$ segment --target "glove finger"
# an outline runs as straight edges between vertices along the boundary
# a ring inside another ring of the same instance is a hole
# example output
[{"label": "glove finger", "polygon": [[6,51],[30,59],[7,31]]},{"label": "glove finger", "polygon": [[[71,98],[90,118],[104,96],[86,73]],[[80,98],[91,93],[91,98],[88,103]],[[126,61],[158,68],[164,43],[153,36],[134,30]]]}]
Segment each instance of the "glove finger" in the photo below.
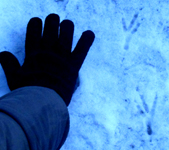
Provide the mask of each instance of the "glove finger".
[{"label": "glove finger", "polygon": [[76,71],[79,71],[87,54],[94,40],[95,36],[95,34],[91,31],[90,30],[83,32],[83,33],[76,46],[74,50],[71,54],[71,61],[74,68],[75,66]]},{"label": "glove finger", "polygon": [[1,64],[7,79],[8,85],[10,89],[14,89],[13,88],[14,85],[13,85],[15,78],[14,80],[14,76],[15,76],[17,72],[20,68],[21,67],[19,62],[15,56],[11,53],[6,51],[2,52],[0,54],[0,62]]},{"label": "glove finger", "polygon": [[26,56],[30,55],[30,54],[40,50],[41,35],[42,31],[42,20],[39,18],[36,17],[31,19],[30,20],[27,26],[26,40],[25,45],[25,50]]},{"label": "glove finger", "polygon": [[67,54],[71,53],[72,43],[73,40],[74,26],[73,22],[69,20],[65,20],[61,22],[60,27],[59,43],[59,48],[57,49],[57,53],[65,55],[66,54]]},{"label": "glove finger", "polygon": [[41,47],[45,50],[54,51],[56,44],[56,43],[58,39],[58,31],[60,19],[58,15],[56,14],[51,14],[47,16],[45,22],[44,30],[42,40],[43,47]]}]

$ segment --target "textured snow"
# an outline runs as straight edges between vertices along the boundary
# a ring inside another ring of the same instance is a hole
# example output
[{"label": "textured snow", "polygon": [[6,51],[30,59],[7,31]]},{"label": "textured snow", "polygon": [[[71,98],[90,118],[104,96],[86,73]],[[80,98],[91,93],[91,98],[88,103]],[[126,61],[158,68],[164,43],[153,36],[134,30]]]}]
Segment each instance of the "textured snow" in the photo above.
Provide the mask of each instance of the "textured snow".
[{"label": "textured snow", "polygon": [[[6,50],[12,52],[19,60],[22,65],[24,58],[24,47],[26,28],[29,19],[33,17],[40,17],[43,21],[48,14],[53,13],[59,14],[61,21],[64,19],[69,19],[73,21],[75,25],[73,48],[74,48],[83,31],[88,30],[92,30],[95,34],[96,38],[92,46],[80,71],[80,85],[74,94],[70,106],[68,107],[70,114],[70,132],[62,150],[128,150],[132,149],[139,150],[160,150],[169,148],[169,80],[168,76],[169,70],[169,8],[169,1],[165,0],[151,0],[147,1],[129,0],[89,0],[45,0],[41,1],[37,0],[6,0],[0,2],[0,51]],[[0,70],[0,96],[9,92],[4,74],[2,68]]]}]

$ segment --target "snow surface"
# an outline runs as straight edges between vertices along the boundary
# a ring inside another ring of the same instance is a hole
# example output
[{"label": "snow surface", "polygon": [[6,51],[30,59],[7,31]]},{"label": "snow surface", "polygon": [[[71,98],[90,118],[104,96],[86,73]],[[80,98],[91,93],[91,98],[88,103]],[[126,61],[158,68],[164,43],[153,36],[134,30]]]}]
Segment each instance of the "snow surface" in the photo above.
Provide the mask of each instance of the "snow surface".
[{"label": "snow surface", "polygon": [[[128,150],[132,149],[139,150],[167,150],[169,146],[169,77],[168,79],[169,68],[169,0],[163,0],[89,0],[11,0],[1,1],[0,2],[0,51],[6,50],[12,52],[19,60],[22,65],[24,58],[24,47],[26,28],[29,19],[33,17],[40,17],[43,21],[48,14],[53,13],[59,14],[61,21],[64,19],[69,19],[73,21],[75,25],[73,48],[74,48],[83,31],[88,30],[92,30],[95,34],[96,38],[92,46],[80,71],[80,86],[74,94],[70,106],[68,107],[70,114],[70,132],[62,150]],[[0,72],[0,96],[9,92],[4,73],[1,67]]]}]

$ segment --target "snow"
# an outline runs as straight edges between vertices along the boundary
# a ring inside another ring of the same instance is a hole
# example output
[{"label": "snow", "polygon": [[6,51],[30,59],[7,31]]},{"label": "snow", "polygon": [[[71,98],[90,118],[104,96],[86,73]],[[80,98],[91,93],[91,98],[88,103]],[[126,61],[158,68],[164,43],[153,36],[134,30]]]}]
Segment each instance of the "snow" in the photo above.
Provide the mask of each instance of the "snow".
[{"label": "snow", "polygon": [[[151,0],[147,1],[127,0],[96,0],[57,0],[44,1],[32,0],[12,0],[0,1],[0,51],[6,50],[12,52],[19,60],[22,65],[24,58],[24,44],[25,40],[26,26],[30,18],[35,17],[40,17],[43,21],[48,14],[53,13],[59,14],[61,21],[64,19],[69,19],[73,21],[75,25],[73,48],[74,48],[83,31],[88,30],[92,30],[95,34],[96,38],[90,50],[80,71],[80,85],[74,94],[70,104],[68,108],[70,113],[70,131],[67,139],[61,150],[128,150],[132,149],[141,150],[160,150],[169,148],[169,80],[168,76],[169,70],[168,63],[169,49],[169,1],[165,0]],[[0,70],[0,96],[9,92],[5,76],[1,67]]]}]

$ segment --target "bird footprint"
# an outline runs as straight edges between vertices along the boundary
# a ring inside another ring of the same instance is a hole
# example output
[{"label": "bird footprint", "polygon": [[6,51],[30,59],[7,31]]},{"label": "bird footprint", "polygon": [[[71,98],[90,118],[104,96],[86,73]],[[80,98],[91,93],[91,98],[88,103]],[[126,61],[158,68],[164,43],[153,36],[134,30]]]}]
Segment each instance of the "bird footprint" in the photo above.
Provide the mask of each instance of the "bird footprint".
[{"label": "bird footprint", "polygon": [[134,26],[135,23],[138,17],[138,13],[136,13],[133,17],[133,18],[130,23],[128,27],[126,26],[126,22],[124,18],[122,18],[123,31],[124,30],[126,32],[130,32],[128,36],[126,38],[124,48],[126,50],[130,49],[129,48],[129,43],[133,34],[136,32],[137,32],[138,29],[140,25],[140,23],[137,23],[135,27]]},{"label": "bird footprint", "polygon": [[[153,118],[154,118],[157,105],[158,96],[156,92],[156,95],[154,99],[153,104],[151,109],[149,109],[149,106],[147,104],[144,96],[140,94],[140,98],[142,102],[142,105],[146,113],[145,112],[146,117],[145,115],[146,118],[147,132],[148,135],[152,135],[153,131],[152,128]],[[142,110],[140,105],[138,105],[138,109],[141,110]],[[144,111],[139,111],[142,113],[144,113]]]}]

